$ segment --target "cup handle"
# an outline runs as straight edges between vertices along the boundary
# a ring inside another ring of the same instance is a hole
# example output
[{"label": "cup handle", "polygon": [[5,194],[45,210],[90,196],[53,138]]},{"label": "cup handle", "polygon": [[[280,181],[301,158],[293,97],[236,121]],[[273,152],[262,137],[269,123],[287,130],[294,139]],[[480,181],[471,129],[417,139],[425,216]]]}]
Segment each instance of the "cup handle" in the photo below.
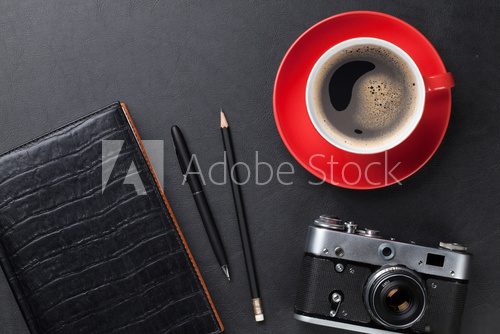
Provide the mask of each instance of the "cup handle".
[{"label": "cup handle", "polygon": [[427,92],[431,92],[445,89],[449,89],[453,87],[454,87],[455,84],[453,76],[451,72],[445,72],[447,73],[443,73],[426,77],[424,79],[426,90]]}]

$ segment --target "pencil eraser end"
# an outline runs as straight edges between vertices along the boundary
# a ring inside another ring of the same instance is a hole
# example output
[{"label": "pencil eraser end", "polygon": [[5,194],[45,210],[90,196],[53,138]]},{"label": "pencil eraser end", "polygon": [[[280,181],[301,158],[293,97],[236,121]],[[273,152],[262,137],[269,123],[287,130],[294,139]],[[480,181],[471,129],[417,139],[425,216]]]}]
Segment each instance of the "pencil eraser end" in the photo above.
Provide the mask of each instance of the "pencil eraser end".
[{"label": "pencil eraser end", "polygon": [[256,322],[260,322],[264,321],[264,316],[261,304],[261,302],[260,298],[254,298],[253,300],[252,298],[253,312],[254,310],[255,320]]}]

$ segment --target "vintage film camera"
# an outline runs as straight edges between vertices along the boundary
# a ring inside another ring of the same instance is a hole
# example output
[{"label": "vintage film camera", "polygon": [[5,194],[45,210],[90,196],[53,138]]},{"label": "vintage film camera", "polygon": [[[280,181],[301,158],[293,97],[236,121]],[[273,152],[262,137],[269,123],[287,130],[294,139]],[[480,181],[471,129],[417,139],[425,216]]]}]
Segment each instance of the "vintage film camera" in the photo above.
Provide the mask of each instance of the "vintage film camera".
[{"label": "vintage film camera", "polygon": [[466,253],[466,247],[453,243],[440,243],[439,248],[431,248],[382,238],[377,231],[369,229],[359,229],[353,222],[345,222],[335,217],[324,215],[314,221],[314,225],[309,227],[295,307],[295,318],[301,321],[364,333],[382,334],[380,333],[435,333],[439,334],[458,333],[465,300],[471,255]]}]

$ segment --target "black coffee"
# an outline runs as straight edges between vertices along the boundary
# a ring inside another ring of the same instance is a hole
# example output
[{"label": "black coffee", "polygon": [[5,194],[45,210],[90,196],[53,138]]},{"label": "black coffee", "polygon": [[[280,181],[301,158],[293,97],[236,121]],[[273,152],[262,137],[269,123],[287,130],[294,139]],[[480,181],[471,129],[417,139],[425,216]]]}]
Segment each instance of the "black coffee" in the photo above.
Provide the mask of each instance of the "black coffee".
[{"label": "black coffee", "polygon": [[398,136],[401,130],[406,127],[416,110],[418,92],[414,75],[407,62],[391,50],[381,46],[369,45],[355,46],[343,50],[323,64],[313,84],[312,95],[313,110],[323,124],[323,129],[339,140],[350,146],[367,148],[384,146]]},{"label": "black coffee", "polygon": [[330,80],[329,89],[330,100],[334,108],[339,111],[345,110],[349,105],[351,98],[354,85],[361,76],[376,68],[375,64],[368,61],[355,60],[346,63],[340,66],[333,74]]}]

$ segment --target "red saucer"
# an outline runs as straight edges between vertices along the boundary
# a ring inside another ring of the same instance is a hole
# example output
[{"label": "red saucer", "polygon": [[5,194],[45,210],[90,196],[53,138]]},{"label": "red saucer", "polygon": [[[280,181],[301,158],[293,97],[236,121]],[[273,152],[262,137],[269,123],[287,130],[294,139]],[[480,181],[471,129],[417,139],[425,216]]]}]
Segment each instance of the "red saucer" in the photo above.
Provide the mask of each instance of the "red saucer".
[{"label": "red saucer", "polygon": [[451,90],[446,89],[426,94],[425,109],[421,120],[414,132],[402,143],[386,152],[373,154],[357,154],[344,151],[328,143],[315,129],[309,118],[305,101],[306,84],[310,71],[320,56],[334,45],[345,40],[358,37],[372,37],[386,40],[398,46],[412,57],[424,77],[445,73],[446,69],[439,55],[429,41],[416,29],[398,18],[383,13],[364,11],[357,11],[336,15],[319,22],[304,33],[295,41],[286,54],[277,73],[274,90],[274,116],[280,134],[289,151],[301,165],[317,177],[337,186],[354,189],[371,189],[384,187],[401,181],[419,170],[432,156],[440,145],[449,122],[451,106]]}]

